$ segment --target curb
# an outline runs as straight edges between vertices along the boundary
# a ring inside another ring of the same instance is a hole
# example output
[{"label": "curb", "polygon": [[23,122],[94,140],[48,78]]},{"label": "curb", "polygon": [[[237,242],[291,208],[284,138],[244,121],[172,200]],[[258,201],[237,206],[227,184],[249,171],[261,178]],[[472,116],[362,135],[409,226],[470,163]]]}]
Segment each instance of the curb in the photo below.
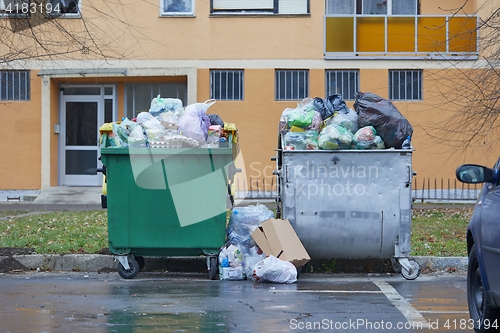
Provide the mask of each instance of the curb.
[{"label": "curb", "polygon": [[[26,255],[0,256],[0,267],[10,267],[5,272],[0,269],[0,273],[8,273],[34,270],[39,271],[66,271],[105,272],[116,271],[118,262],[113,255],[84,254],[51,255],[33,254]],[[393,272],[390,259],[312,259],[305,268],[307,273],[384,273]],[[200,273],[207,272],[207,256],[191,256],[189,257],[146,257],[144,271],[151,272],[157,271],[170,272],[187,272]],[[468,257],[412,257],[420,266],[422,272],[446,271],[451,272],[467,270]]]}]

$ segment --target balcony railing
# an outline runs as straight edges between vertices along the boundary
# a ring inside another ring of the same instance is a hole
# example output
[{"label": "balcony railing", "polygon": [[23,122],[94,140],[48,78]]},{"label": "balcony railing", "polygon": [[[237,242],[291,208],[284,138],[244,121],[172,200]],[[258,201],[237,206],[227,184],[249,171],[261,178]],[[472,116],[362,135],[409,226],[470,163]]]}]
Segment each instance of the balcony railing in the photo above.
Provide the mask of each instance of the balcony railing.
[{"label": "balcony railing", "polygon": [[403,16],[357,15],[325,15],[325,34],[324,53],[326,59],[350,58],[355,57],[396,58],[407,57],[477,59],[478,53],[478,16],[429,16],[425,15]]}]

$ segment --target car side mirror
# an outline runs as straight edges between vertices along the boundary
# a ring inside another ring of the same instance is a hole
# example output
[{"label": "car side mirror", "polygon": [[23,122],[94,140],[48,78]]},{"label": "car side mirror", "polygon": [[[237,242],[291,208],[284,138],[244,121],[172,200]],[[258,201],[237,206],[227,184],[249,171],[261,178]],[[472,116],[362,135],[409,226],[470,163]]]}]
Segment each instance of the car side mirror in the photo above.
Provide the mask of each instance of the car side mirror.
[{"label": "car side mirror", "polygon": [[456,176],[458,180],[464,183],[469,183],[474,184],[486,182],[493,182],[495,174],[494,170],[483,166],[472,164],[465,164],[458,167],[456,171]]}]

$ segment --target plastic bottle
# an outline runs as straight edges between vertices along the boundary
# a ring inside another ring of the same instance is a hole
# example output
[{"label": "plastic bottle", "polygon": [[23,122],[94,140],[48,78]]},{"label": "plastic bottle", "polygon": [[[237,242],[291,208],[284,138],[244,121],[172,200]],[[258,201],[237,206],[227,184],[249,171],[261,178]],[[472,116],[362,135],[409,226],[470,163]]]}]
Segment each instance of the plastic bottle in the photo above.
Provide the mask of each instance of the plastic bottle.
[{"label": "plastic bottle", "polygon": [[404,141],[402,145],[402,149],[411,149],[412,147],[411,142],[411,138],[409,135]]}]

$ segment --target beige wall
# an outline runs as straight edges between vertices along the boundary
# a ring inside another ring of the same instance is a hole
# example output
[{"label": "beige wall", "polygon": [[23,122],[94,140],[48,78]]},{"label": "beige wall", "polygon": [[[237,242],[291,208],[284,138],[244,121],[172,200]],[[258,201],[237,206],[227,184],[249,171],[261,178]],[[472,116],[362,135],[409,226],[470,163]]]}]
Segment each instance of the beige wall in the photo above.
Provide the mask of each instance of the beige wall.
[{"label": "beige wall", "polygon": [[40,185],[41,166],[40,157],[40,137],[41,133],[40,122],[41,83],[35,72],[31,72],[31,102],[0,102],[0,108],[2,116],[2,128],[0,135],[2,146],[1,150],[2,154],[0,161],[0,188],[7,189],[38,189]]},{"label": "beige wall", "polygon": [[460,14],[472,14],[478,9],[476,1],[483,2],[485,0],[464,1],[466,0],[420,0],[420,7],[422,15],[451,15],[455,13]]}]

